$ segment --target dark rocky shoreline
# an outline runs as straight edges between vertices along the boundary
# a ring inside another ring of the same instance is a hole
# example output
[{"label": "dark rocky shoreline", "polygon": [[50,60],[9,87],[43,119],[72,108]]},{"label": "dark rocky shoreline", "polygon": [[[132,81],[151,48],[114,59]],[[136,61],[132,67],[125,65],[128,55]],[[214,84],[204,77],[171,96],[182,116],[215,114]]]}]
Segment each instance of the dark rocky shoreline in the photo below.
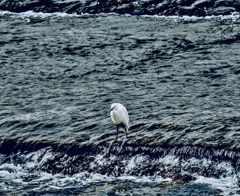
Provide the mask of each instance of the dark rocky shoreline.
[{"label": "dark rocky shoreline", "polygon": [[196,0],[192,1],[188,0],[137,0],[133,1],[129,0],[101,0],[75,1],[65,1],[43,0],[23,0],[19,1],[5,0],[0,0],[0,10],[4,10],[14,12],[23,12],[27,11],[42,12],[50,13],[55,12],[62,12],[71,14],[74,13],[80,14],[87,13],[91,14],[106,13],[110,13],[112,12],[120,14],[143,15],[164,15],[168,16],[175,15],[181,16],[185,15],[192,16],[200,16],[223,15],[227,15],[235,13],[240,11],[240,0]]}]

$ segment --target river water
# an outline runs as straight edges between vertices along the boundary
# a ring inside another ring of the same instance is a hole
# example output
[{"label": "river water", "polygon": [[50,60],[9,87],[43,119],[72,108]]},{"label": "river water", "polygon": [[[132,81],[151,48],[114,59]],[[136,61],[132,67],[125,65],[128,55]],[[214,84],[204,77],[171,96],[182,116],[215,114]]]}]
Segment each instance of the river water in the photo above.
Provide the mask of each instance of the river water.
[{"label": "river water", "polygon": [[[111,14],[81,15],[58,13],[36,13],[32,12],[16,13],[0,11],[0,71],[1,96],[0,103],[0,195],[217,195],[240,195],[240,189],[240,80],[240,16],[236,14],[225,16],[192,17],[136,16]],[[130,130],[128,140],[120,132],[118,142],[113,142],[116,132],[109,115],[110,104],[114,102],[119,102],[126,106],[130,117]]]}]

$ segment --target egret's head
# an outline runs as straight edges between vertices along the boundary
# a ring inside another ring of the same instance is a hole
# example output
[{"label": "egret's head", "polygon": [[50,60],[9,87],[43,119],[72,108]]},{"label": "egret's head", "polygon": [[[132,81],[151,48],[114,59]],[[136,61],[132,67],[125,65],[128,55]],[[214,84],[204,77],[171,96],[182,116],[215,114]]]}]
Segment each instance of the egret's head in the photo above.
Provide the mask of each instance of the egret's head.
[{"label": "egret's head", "polygon": [[109,113],[114,109],[117,109],[117,103],[112,103],[111,106]]}]

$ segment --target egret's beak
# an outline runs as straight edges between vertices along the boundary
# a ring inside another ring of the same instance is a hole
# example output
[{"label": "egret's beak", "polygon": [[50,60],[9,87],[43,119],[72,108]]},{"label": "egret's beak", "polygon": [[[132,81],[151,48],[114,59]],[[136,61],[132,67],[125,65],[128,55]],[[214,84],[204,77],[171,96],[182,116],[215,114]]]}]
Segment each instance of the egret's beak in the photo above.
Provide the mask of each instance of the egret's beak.
[{"label": "egret's beak", "polygon": [[109,115],[111,113],[112,109],[112,107],[109,111]]},{"label": "egret's beak", "polygon": [[109,112],[110,113],[114,108],[114,107],[110,109]]}]

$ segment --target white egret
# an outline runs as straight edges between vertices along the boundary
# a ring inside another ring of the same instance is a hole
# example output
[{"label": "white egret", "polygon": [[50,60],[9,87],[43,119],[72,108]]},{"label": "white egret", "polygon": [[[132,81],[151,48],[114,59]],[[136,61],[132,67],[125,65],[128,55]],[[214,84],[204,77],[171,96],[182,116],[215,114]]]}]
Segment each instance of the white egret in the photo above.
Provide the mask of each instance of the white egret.
[{"label": "white egret", "polygon": [[122,104],[118,103],[113,103],[112,105],[111,103],[110,115],[113,122],[116,126],[117,131],[116,136],[116,140],[118,139],[118,135],[119,129],[123,130],[125,133],[127,139],[127,133],[129,129],[129,117],[128,113],[126,109]]}]

